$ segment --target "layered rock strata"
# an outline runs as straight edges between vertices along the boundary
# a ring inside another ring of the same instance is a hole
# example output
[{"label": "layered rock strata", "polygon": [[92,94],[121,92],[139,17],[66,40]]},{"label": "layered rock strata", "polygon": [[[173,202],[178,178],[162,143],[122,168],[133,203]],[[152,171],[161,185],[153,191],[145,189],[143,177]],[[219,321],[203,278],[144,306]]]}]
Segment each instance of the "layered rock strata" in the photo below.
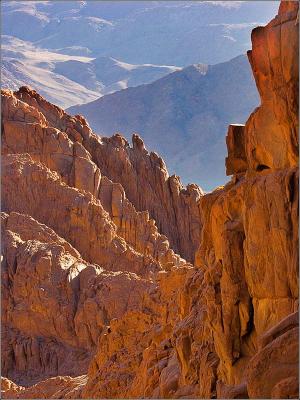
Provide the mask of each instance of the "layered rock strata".
[{"label": "layered rock strata", "polygon": [[[169,178],[162,160],[153,153],[149,154],[138,136],[133,136],[133,148],[118,134],[110,138],[97,138],[82,117],[71,117],[27,88],[14,92],[4,91],[2,128],[3,172],[2,328],[4,345],[2,395],[10,398],[77,398],[298,398],[298,164],[298,2],[283,1],[278,14],[267,26],[256,28],[252,35],[252,50],[248,54],[262,103],[250,116],[245,126],[230,125],[227,136],[228,156],[226,162],[227,175],[233,175],[227,184],[204,196],[195,185],[184,190],[176,177]],[[190,260],[194,260],[194,265],[187,263],[169,247],[168,236],[171,244]]]}]

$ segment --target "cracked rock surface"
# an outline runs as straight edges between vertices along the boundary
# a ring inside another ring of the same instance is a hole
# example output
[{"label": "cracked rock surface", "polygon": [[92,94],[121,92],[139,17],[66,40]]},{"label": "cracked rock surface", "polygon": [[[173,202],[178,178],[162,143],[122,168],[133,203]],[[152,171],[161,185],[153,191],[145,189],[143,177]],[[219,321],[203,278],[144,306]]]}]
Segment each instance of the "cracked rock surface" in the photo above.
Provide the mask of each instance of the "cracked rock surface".
[{"label": "cracked rock surface", "polygon": [[131,146],[119,133],[107,138],[95,135],[82,115],[72,117],[25,86],[16,91],[2,90],[2,323],[2,375],[1,392],[3,398],[99,398],[298,398],[298,135],[298,2],[283,1],[275,18],[264,27],[256,28],[252,34],[252,48],[248,55],[262,103],[250,116],[245,125],[230,125],[227,137],[228,154],[226,167],[230,182],[205,195],[197,185],[182,186],[179,177],[169,175],[162,159],[155,153],[149,153],[138,135],[133,135]]}]

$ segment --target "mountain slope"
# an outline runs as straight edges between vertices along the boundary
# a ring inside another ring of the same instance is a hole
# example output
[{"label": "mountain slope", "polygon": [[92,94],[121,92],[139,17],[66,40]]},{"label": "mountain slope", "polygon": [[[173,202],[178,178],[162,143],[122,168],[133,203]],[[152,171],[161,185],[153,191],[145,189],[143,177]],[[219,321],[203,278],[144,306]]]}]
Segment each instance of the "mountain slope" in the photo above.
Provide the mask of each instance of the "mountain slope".
[{"label": "mountain slope", "polygon": [[93,58],[84,56],[70,55],[47,50],[38,47],[29,42],[10,36],[2,35],[2,63],[1,67],[2,79],[2,86],[13,90],[26,85],[38,91],[50,101],[55,102],[64,108],[94,100],[105,94],[128,87],[151,82],[179,69],[179,67],[151,65],[133,65],[108,57]]},{"label": "mountain slope", "polygon": [[89,100],[95,99],[99,97],[99,92],[89,90],[85,87],[61,75],[56,74],[43,68],[36,67],[17,60],[6,60],[4,59],[1,66],[2,86],[6,88],[15,89],[25,85],[35,88],[50,101],[55,101],[60,106],[67,107],[77,103],[83,103]]},{"label": "mountain slope", "polygon": [[181,69],[181,68],[173,66],[164,66],[148,64],[137,65],[125,63],[111,57],[106,57],[102,56],[94,59],[87,63],[79,61],[73,60],[57,63],[55,66],[54,72],[58,73],[83,85],[92,90],[97,90],[101,91],[102,95],[106,94],[129,87],[137,86],[143,84],[152,82],[168,74]]},{"label": "mountain slope", "polygon": [[50,49],[65,49],[66,53],[82,49],[82,55],[108,56],[134,64],[149,64],[185,66],[200,62],[212,64],[222,62],[246,52],[250,45],[250,33],[252,28],[270,19],[277,11],[277,2],[264,1],[260,2],[205,2],[191,1],[167,2],[163,1],[143,2],[40,2],[21,1],[15,2],[5,1],[1,3],[2,9],[3,33],[33,42],[38,46]]},{"label": "mountain slope", "polygon": [[211,66],[199,65],[187,67],[181,71],[173,73],[151,84],[141,86],[120,91],[84,105],[71,107],[68,111],[74,114],[80,114],[86,117],[94,130],[100,134],[110,135],[119,131],[127,137],[131,136],[132,132],[139,132],[146,144],[151,150],[158,151],[165,159],[171,173],[175,173],[181,176],[184,182],[195,182],[201,185],[206,191],[224,182],[223,160],[225,153],[224,132],[230,121],[244,122],[251,109],[258,104],[258,96],[255,85],[246,56],[240,56],[228,62]]}]

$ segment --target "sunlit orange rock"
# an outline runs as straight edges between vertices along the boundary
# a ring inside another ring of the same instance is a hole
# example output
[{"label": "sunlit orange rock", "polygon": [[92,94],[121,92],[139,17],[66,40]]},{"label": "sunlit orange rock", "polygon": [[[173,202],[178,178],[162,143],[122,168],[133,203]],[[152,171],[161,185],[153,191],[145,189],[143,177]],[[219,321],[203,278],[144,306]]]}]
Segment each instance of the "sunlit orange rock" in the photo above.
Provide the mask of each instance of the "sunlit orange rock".
[{"label": "sunlit orange rock", "polygon": [[163,160],[155,153],[148,153],[139,135],[133,134],[132,147],[119,133],[110,138],[97,137],[82,116],[71,117],[25,86],[16,92],[3,90],[2,123],[2,364],[2,398],[158,398],[298,398],[298,146],[298,2],[282,2],[277,16],[267,26],[254,29],[249,57],[261,99],[261,105],[251,115],[245,125],[230,125],[227,136],[228,156],[226,162],[227,175],[232,175],[230,182],[206,195],[195,184],[184,188],[176,176],[169,177]]}]

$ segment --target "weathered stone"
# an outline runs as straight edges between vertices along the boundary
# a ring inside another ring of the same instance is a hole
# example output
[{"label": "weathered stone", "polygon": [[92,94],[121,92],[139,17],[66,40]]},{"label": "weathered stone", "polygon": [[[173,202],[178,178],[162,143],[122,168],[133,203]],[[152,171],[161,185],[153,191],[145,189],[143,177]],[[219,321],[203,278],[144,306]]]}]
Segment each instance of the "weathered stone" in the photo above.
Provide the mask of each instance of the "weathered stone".
[{"label": "weathered stone", "polygon": [[[229,127],[227,173],[235,175],[229,183],[204,196],[196,184],[183,188],[177,175],[169,177],[163,160],[155,153],[148,153],[139,135],[133,136],[133,148],[119,133],[110,138],[96,137],[82,116],[71,117],[28,88],[23,87],[18,92],[3,91],[2,170],[2,305],[2,370],[3,374],[2,397],[29,398],[187,398],[298,398],[298,170],[297,166],[298,86],[297,56],[298,46],[298,2],[282,2],[277,16],[265,27],[256,28],[252,36],[253,49],[249,56],[261,98],[261,105],[250,117],[244,126]],[[188,264],[180,255],[195,261],[195,265]]]},{"label": "weathered stone", "polygon": [[298,33],[299,25],[297,20],[298,8],[298,2],[288,2],[282,1],[280,7],[278,15],[265,27],[255,28],[252,32],[252,50],[248,52],[248,55],[261,99],[261,106],[255,110],[247,121],[245,131],[247,162],[252,170],[259,170],[263,168],[284,168],[298,165],[298,109],[299,101],[298,97],[299,79]]},{"label": "weathered stone", "polygon": [[234,124],[236,125],[229,125],[228,132],[226,138],[227,147],[228,151],[228,156],[226,159],[226,174],[229,175],[245,172],[247,168],[247,164],[245,150],[244,125],[240,125]]},{"label": "weathered stone", "polygon": [[299,388],[298,376],[299,354],[298,355],[299,337],[299,328],[298,326],[287,331],[268,344],[255,355],[250,362],[247,368],[247,387],[250,398],[260,398],[265,399],[273,398],[278,394],[279,396],[286,395],[286,398],[298,398],[298,386]]}]

